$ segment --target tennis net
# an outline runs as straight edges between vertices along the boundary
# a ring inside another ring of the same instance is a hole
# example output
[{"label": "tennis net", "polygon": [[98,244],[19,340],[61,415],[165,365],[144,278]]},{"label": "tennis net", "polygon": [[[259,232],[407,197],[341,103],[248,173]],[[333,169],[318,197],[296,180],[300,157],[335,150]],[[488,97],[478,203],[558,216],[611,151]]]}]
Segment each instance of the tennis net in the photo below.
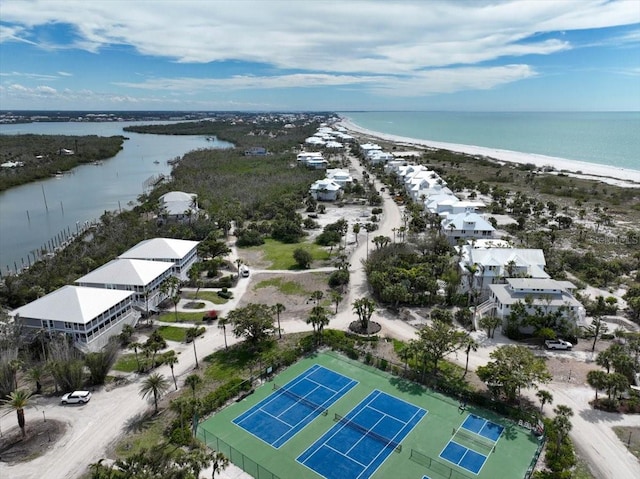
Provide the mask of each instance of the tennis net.
[{"label": "tennis net", "polygon": [[459,428],[454,438],[459,437],[465,439],[483,452],[487,455],[491,453],[495,445],[495,443],[487,439],[484,439],[480,436],[471,432],[467,432],[464,428]]},{"label": "tennis net", "polygon": [[377,433],[372,430],[350,420],[336,413],[335,414],[334,421],[343,424],[352,428],[362,433],[366,436],[369,436],[373,438],[378,440],[388,446],[390,446],[397,452],[401,452],[402,448],[401,444],[390,439]]},{"label": "tennis net", "polygon": [[305,405],[310,407],[315,410],[319,411],[322,415],[326,416],[328,412],[327,408],[326,408],[311,401],[306,398],[295,393],[285,387],[282,387],[274,383],[273,388],[274,391],[279,391],[295,399],[299,402]]}]

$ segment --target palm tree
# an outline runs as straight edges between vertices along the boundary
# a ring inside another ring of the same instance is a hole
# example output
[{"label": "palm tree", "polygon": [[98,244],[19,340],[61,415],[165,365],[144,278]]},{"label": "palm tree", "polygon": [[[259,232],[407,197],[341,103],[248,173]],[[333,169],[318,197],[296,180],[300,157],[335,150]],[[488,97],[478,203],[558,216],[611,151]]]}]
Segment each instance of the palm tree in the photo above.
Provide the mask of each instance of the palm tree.
[{"label": "palm tree", "polygon": [[573,411],[569,406],[563,405],[559,405],[553,410],[556,416],[553,421],[557,434],[557,439],[555,453],[554,455],[559,455],[561,447],[572,428],[570,417],[573,416]]},{"label": "palm tree", "polygon": [[237,268],[238,275],[240,272],[240,266],[244,264],[244,261],[242,259],[238,258],[233,262],[236,264]]},{"label": "palm tree", "polygon": [[136,361],[137,365],[137,371],[140,372],[141,370],[141,365],[139,360],[138,351],[139,348],[142,348],[142,344],[138,342],[133,342],[128,345],[128,349],[133,349],[134,351]]},{"label": "palm tree", "polygon": [[553,396],[549,391],[545,390],[537,390],[536,395],[540,401],[541,404],[540,409],[541,414],[543,409],[543,408],[546,403],[552,404],[553,400]]},{"label": "palm tree", "polygon": [[276,313],[278,328],[279,339],[283,338],[282,337],[282,330],[280,326],[280,314],[286,310],[286,308],[283,304],[279,303],[277,303],[277,304],[273,306],[274,310],[275,314]]},{"label": "palm tree", "polygon": [[24,409],[29,406],[29,401],[31,397],[31,393],[24,390],[15,390],[9,394],[7,399],[2,400],[2,409],[12,409],[16,411],[18,424],[23,438],[26,436],[25,427],[25,420]]},{"label": "palm tree", "polygon": [[152,396],[154,401],[155,413],[156,415],[158,412],[158,400],[169,388],[169,381],[162,375],[158,373],[154,373],[147,377],[143,382],[140,388],[139,393],[143,399]]},{"label": "palm tree", "polygon": [[356,300],[352,303],[353,311],[357,314],[360,324],[362,330],[368,335],[370,318],[375,310],[375,303],[372,299],[363,297]]},{"label": "palm tree", "polygon": [[218,327],[223,329],[223,333],[225,346],[225,349],[229,349],[228,348],[226,333],[226,326],[228,322],[228,318],[220,318],[218,325]]},{"label": "palm tree", "polygon": [[197,374],[192,374],[185,378],[185,385],[187,385],[192,391],[193,397],[195,400],[196,394],[196,389],[201,385],[203,381],[201,377]]},{"label": "palm tree", "polygon": [[339,304],[343,299],[343,296],[337,291],[331,291],[331,294],[330,292],[332,302],[335,304],[335,314],[339,313],[338,312],[338,308]]},{"label": "palm tree", "polygon": [[32,368],[28,370],[28,375],[31,380],[35,383],[36,389],[35,394],[40,394],[42,389],[42,380],[45,373],[45,370],[43,366],[38,364],[32,367]]},{"label": "palm tree", "polygon": [[176,390],[178,389],[177,384],[176,378],[174,372],[174,365],[178,363],[178,359],[174,350],[170,350],[164,357],[164,362],[170,366],[172,376],[174,384]]},{"label": "palm tree", "polygon": [[468,335],[464,341],[464,344],[466,356],[465,370],[463,375],[463,379],[465,377],[468,371],[469,359],[469,355],[471,351],[477,351],[479,345],[475,339],[469,335]]},{"label": "palm tree", "polygon": [[196,362],[195,369],[199,369],[199,364],[197,355],[196,346],[196,338],[204,332],[204,328],[195,327],[187,329],[186,334],[186,338],[187,342],[192,341],[193,345],[195,361]]},{"label": "palm tree", "polygon": [[212,467],[212,479],[215,479],[216,472],[221,472],[228,467],[229,463],[229,459],[222,453],[218,451],[213,451],[211,455]]},{"label": "palm tree", "polygon": [[307,320],[307,324],[312,324],[315,333],[317,330],[317,339],[319,345],[321,343],[322,333],[324,327],[329,324],[329,317],[325,308],[321,306],[314,306],[311,311],[309,316]]}]

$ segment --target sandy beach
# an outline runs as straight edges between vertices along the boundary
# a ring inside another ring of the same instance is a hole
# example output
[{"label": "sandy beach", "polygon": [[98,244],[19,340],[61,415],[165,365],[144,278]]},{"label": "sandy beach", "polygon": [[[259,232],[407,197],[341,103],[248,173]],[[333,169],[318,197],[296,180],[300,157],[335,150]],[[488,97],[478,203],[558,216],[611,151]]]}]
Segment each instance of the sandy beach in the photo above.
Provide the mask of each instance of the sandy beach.
[{"label": "sandy beach", "polygon": [[449,143],[418,139],[382,133],[365,129],[353,123],[346,119],[342,119],[339,124],[350,132],[362,134],[375,138],[400,144],[409,148],[430,148],[443,149],[471,155],[491,158],[506,163],[533,164],[540,168],[552,165],[556,172],[561,172],[568,175],[586,179],[594,179],[609,184],[622,187],[640,188],[640,171],[566,159],[535,154],[490,148],[478,146]]}]

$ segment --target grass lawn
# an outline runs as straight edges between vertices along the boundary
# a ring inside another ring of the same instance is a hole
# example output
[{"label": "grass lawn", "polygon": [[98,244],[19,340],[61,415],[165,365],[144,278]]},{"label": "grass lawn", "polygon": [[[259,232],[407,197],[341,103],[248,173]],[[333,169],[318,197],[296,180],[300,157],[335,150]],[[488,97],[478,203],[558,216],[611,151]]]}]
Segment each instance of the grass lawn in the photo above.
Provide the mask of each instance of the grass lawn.
[{"label": "grass lawn", "polygon": [[135,354],[124,354],[119,358],[113,367],[113,369],[118,371],[125,372],[132,372],[137,370],[138,366],[135,356]]},{"label": "grass lawn", "polygon": [[[198,294],[197,300],[204,300],[209,301],[215,304],[225,304],[228,300],[217,295],[217,292],[213,291],[204,291],[200,290]],[[185,298],[190,299],[195,299],[195,291],[193,292],[186,292],[184,295]]]},{"label": "grass lawn", "polygon": [[[304,243],[286,244],[270,239],[265,239],[265,244],[257,247],[248,248],[249,250],[260,251],[264,252],[265,258],[272,265],[267,269],[276,270],[293,270],[300,269],[293,258],[293,251],[300,248],[307,250],[312,255],[314,263],[328,261],[331,255],[322,247],[312,243]],[[318,266],[317,263],[311,266]]]},{"label": "grass lawn", "polygon": [[179,342],[184,342],[186,337],[186,333],[187,329],[186,328],[182,328],[170,326],[162,326],[158,328],[160,334],[165,340]]},{"label": "grass lawn", "polygon": [[[177,316],[178,318],[178,322],[201,323],[205,312],[204,310],[196,312],[178,312]],[[176,317],[175,312],[171,311],[172,312],[167,311],[160,314],[158,320],[164,322],[176,323]]]}]

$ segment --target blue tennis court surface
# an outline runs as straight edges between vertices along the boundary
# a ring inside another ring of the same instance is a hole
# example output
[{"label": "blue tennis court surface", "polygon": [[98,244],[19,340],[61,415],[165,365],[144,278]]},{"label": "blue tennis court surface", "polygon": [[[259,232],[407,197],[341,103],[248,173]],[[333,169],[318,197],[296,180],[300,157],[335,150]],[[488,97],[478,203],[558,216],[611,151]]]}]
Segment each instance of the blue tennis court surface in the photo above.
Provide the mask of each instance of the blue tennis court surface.
[{"label": "blue tennis court surface", "polygon": [[481,417],[470,414],[465,420],[461,427],[495,442],[499,439],[504,429],[504,427],[487,420]]},{"label": "blue tennis court surface", "polygon": [[326,433],[298,457],[296,460],[327,479],[367,479],[373,474],[394,450],[399,450],[401,442],[427,413],[427,411],[381,391],[375,390],[343,418],[336,417],[337,423]]},{"label": "blue tennis court surface", "polygon": [[318,365],[314,365],[294,379],[280,388],[274,390],[272,394],[233,420],[234,423],[275,448],[280,447],[312,421],[321,414],[326,413],[327,409],[358,383],[354,380]]},{"label": "blue tennis court surface", "polygon": [[486,456],[459,444],[452,440],[451,439],[440,455],[440,457],[469,471],[477,475],[488,457]]},{"label": "blue tennis court surface", "polygon": [[[504,427],[487,420],[481,417],[469,414],[454,436],[447,444],[440,454],[440,457],[469,471],[477,475],[482,468],[495,444],[499,439],[504,429]],[[458,436],[469,442],[479,449],[483,449],[488,454],[484,454],[473,449],[465,446],[455,441]]]}]

